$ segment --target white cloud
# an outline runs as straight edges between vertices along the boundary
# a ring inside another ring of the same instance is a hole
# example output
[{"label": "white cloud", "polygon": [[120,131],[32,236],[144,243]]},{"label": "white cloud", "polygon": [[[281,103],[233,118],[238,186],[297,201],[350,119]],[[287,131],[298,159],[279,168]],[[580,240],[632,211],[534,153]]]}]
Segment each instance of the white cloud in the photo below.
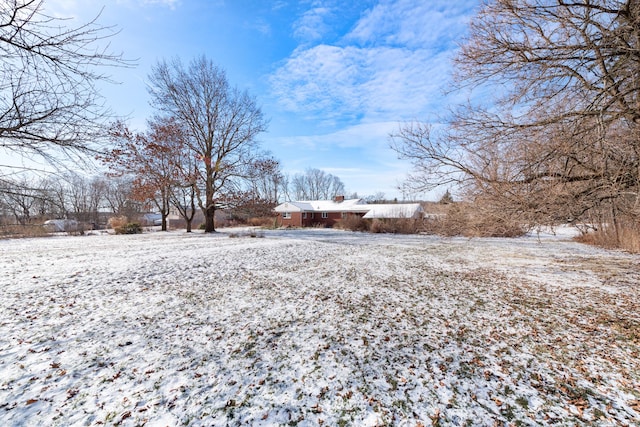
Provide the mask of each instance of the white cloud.
[{"label": "white cloud", "polygon": [[325,34],[328,31],[329,27],[326,21],[331,15],[330,9],[326,7],[316,7],[304,13],[300,19],[294,23],[293,28],[294,36],[304,42],[310,42],[320,40]]},{"label": "white cloud", "polygon": [[391,121],[386,122],[380,122],[362,123],[346,127],[336,131],[323,134],[300,136],[284,137],[276,139],[279,145],[294,146],[303,146],[310,150],[320,149],[327,146],[343,148],[354,148],[359,147],[371,150],[387,148],[387,136],[398,127],[397,122]]},{"label": "white cloud", "polygon": [[272,29],[270,24],[263,18],[258,18],[251,22],[245,22],[245,27],[259,32],[260,33],[265,36],[270,36],[272,33]]},{"label": "white cloud", "polygon": [[[301,46],[290,55],[272,75],[270,80],[274,94],[284,109],[324,121],[400,120],[411,119],[426,115],[441,102],[451,71],[450,60],[456,43],[466,28],[466,22],[477,1],[467,0],[456,2],[441,0],[418,2],[411,0],[383,0],[363,14],[350,31],[336,44],[317,44],[313,46]],[[309,11],[309,18],[323,16],[316,8]],[[318,22],[315,27],[310,24],[305,28],[322,28]]]},{"label": "white cloud", "polygon": [[452,48],[456,41],[456,36],[465,30],[469,17],[469,11],[479,4],[477,0],[434,0],[422,2],[417,2],[413,0],[383,0],[363,15],[352,31],[346,36],[347,40],[365,45],[372,45],[403,46],[409,48],[418,48],[445,49]]},{"label": "white cloud", "polygon": [[437,98],[441,98],[441,90],[448,77],[449,55],[445,53],[435,53],[429,50],[386,47],[362,48],[351,46],[343,47],[321,45],[295,52],[271,78],[274,92],[286,109],[308,115],[322,110],[325,120],[339,117],[397,119],[423,112]]},{"label": "white cloud", "polygon": [[273,1],[271,9],[275,11],[282,9],[288,6],[288,2],[285,0],[275,0],[277,1]]}]

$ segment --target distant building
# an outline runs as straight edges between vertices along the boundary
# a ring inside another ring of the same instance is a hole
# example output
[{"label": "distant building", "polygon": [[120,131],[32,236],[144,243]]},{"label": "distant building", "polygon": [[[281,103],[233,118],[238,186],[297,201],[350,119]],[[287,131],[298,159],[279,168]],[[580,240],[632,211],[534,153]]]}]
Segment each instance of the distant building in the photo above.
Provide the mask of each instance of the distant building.
[{"label": "distant building", "polygon": [[69,232],[78,231],[78,221],[71,219],[53,219],[45,221],[43,225],[48,232]]},{"label": "distant building", "polygon": [[140,222],[142,226],[154,226],[161,225],[162,219],[162,215],[158,213],[146,213],[140,217]]},{"label": "distant building", "polygon": [[345,200],[343,196],[339,196],[332,200],[303,201],[287,202],[278,205],[274,210],[278,216],[278,222],[280,226],[303,227],[320,226],[331,227],[340,221],[351,216],[356,216],[364,218],[377,218],[381,219],[402,218],[422,218],[423,210],[419,203],[399,204],[368,204],[360,199],[351,199]]}]

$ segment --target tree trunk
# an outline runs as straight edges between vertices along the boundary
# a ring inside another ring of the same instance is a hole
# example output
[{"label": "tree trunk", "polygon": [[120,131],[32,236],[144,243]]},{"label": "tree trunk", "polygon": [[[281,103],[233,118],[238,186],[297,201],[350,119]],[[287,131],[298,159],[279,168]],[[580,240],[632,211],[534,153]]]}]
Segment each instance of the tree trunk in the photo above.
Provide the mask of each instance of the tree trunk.
[{"label": "tree trunk", "polygon": [[618,215],[617,216],[617,211],[615,202],[613,202],[611,208],[612,219],[613,227],[615,233],[616,245],[620,246],[621,239],[620,237],[621,233]]},{"label": "tree trunk", "polygon": [[207,208],[204,213],[205,213],[205,233],[211,233],[215,232],[214,219],[215,210],[215,206],[212,204],[207,207]]}]

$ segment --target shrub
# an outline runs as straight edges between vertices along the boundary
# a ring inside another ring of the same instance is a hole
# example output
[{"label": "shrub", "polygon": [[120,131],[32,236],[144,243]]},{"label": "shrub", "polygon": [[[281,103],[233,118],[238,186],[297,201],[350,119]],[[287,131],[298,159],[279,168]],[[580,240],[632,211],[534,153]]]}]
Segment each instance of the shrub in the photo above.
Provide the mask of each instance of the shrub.
[{"label": "shrub", "polygon": [[276,218],[272,217],[268,217],[264,216],[266,217],[256,217],[250,218],[247,220],[247,224],[251,226],[266,227],[272,227],[275,222]]},{"label": "shrub", "polygon": [[370,228],[370,232],[373,233],[383,233],[385,232],[384,228],[384,224],[381,220],[375,219],[371,222]]},{"label": "shrub", "polygon": [[336,224],[336,228],[338,228],[353,231],[359,231],[366,232],[370,230],[370,221],[361,217],[357,215],[350,215],[340,221]]},{"label": "shrub", "polygon": [[484,215],[472,217],[469,225],[465,231],[464,235],[468,237],[507,237],[509,238],[523,236],[527,231],[526,227],[516,221],[493,214],[489,213],[482,213]]},{"label": "shrub", "polygon": [[117,217],[112,217],[108,219],[108,226],[113,229],[116,230],[117,228],[121,228],[125,226],[127,224],[128,220],[126,216],[115,216]]},{"label": "shrub", "polygon": [[621,228],[618,233],[611,227],[605,226],[592,231],[587,230],[573,239],[581,243],[612,249],[622,249],[632,253],[640,253],[640,230],[629,226]]},{"label": "shrub", "polygon": [[468,203],[449,203],[445,213],[441,215],[427,218],[424,222],[423,227],[424,232],[446,236],[485,237],[516,237],[524,235],[528,229],[520,223],[517,219],[512,219],[499,212],[476,205]]},{"label": "shrub", "polygon": [[433,235],[437,234],[444,235],[440,232],[443,228],[442,223],[445,217],[435,216],[428,216],[423,220],[421,232],[427,234]]},{"label": "shrub", "polygon": [[621,237],[620,238],[620,248],[633,253],[640,253],[640,229],[636,228],[623,228]]},{"label": "shrub", "polygon": [[0,236],[7,238],[22,238],[45,237],[51,235],[45,227],[41,225],[8,225],[0,227]]},{"label": "shrub", "polygon": [[126,224],[120,227],[118,227],[114,229],[117,235],[118,234],[138,234],[142,233],[142,228],[139,223],[126,223]]},{"label": "shrub", "polygon": [[450,204],[443,219],[439,224],[441,227],[437,233],[445,236],[453,236],[464,235],[469,223],[469,208],[460,204]]},{"label": "shrub", "polygon": [[[231,218],[216,218],[215,223],[215,227],[218,228],[227,228],[236,227],[243,224],[237,219]],[[204,225],[203,228],[204,230]]]},{"label": "shrub", "polygon": [[416,234],[422,230],[423,225],[421,220],[410,218],[391,218],[387,219],[374,219],[371,224],[370,229],[371,233],[384,233],[407,234]]}]

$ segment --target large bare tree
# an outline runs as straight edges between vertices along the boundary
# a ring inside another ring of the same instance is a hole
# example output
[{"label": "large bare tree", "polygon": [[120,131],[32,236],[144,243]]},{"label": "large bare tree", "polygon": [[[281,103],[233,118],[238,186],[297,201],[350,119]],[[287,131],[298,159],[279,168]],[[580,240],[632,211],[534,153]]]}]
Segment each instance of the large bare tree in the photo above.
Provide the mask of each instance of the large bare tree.
[{"label": "large bare tree", "polygon": [[153,69],[150,75],[149,92],[152,98],[152,105],[165,115],[174,117],[187,132],[186,143],[189,149],[199,160],[197,171],[200,185],[195,187],[198,194],[199,205],[205,215],[205,232],[215,232],[214,217],[216,206],[216,200],[222,190],[236,178],[248,176],[258,148],[257,135],[266,130],[266,121],[254,98],[244,91],[231,87],[223,70],[203,56],[191,61],[187,67],[177,58],[169,62],[161,61]]},{"label": "large bare tree", "polygon": [[313,168],[309,168],[304,173],[294,175],[290,182],[291,192],[296,200],[329,200],[337,196],[345,194],[345,187],[343,182],[336,176],[319,169]]},{"label": "large bare tree", "polygon": [[465,182],[472,195],[494,205],[506,215],[517,216],[530,223],[550,223],[562,220],[585,220],[608,211],[608,223],[621,217],[640,219],[640,149],[638,128],[640,121],[640,3],[636,0],[492,0],[484,2],[471,23],[469,37],[463,44],[456,60],[457,80],[460,89],[471,89],[472,102],[457,108],[445,129],[418,122],[404,124],[392,137],[392,145],[402,156],[412,160],[417,168],[412,181],[423,189],[442,183]]},{"label": "large bare tree", "polygon": [[111,53],[106,39],[114,34],[113,28],[102,26],[95,20],[76,27],[67,27],[67,20],[48,15],[44,8],[44,0],[5,0],[0,3],[0,148],[25,156],[40,155],[51,161],[60,151],[69,154],[91,150],[91,143],[102,134],[104,120],[109,113],[98,90],[97,82],[109,80],[104,73],[104,66],[121,66],[129,64],[118,54]]}]

